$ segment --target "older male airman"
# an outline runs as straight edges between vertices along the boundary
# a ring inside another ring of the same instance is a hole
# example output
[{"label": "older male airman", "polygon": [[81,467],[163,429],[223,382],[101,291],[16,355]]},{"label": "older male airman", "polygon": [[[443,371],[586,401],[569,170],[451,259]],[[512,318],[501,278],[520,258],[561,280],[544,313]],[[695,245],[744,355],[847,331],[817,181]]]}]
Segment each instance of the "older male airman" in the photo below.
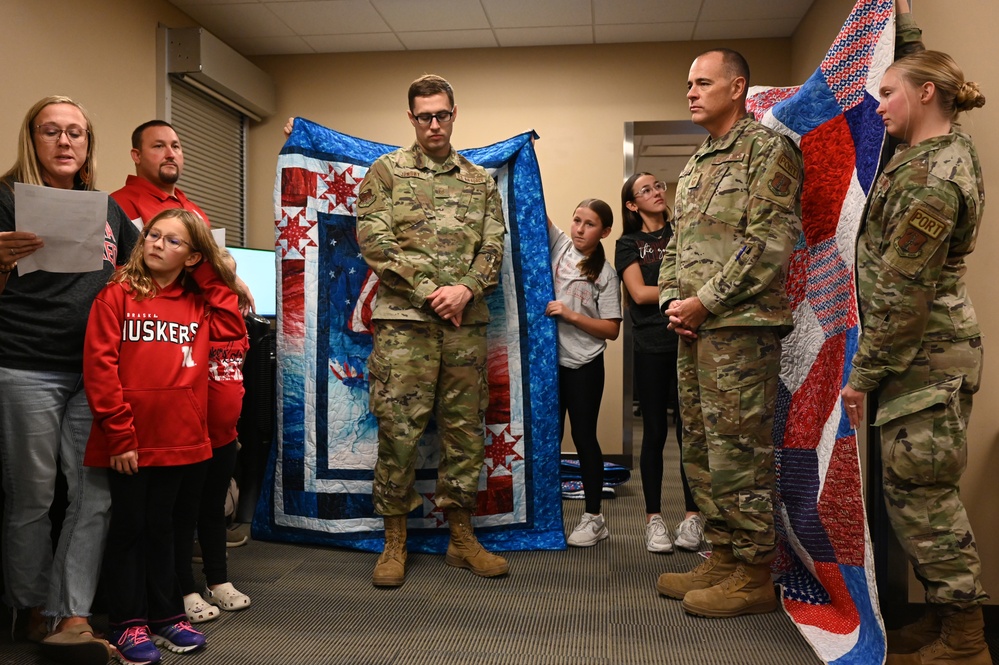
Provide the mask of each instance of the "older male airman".
[{"label": "older male airman", "polygon": [[773,443],[771,435],[777,390],[781,339],[794,325],[784,285],[789,256],[801,232],[800,201],[803,167],[799,149],[787,138],[756,122],[744,109],[750,69],[742,55],[724,48],[698,55],[689,72],[687,95],[692,121],[708,130],[710,136],[690,159],[677,184],[675,233],[667,248],[660,275],[660,307],[682,339],[677,361],[683,427],[683,460],[690,487],[706,523],[705,536],[713,544],[713,556],[687,574],[663,573],[656,584],[660,594],[682,600],[686,612],[712,618],[773,611],[777,605],[768,565],[775,555]]}]

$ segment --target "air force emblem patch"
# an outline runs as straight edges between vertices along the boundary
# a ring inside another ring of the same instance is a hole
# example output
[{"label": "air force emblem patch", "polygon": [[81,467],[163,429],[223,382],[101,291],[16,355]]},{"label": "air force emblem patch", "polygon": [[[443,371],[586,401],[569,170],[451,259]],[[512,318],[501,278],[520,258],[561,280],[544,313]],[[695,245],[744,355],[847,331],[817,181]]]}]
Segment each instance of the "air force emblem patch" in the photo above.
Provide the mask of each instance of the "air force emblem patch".
[{"label": "air force emblem patch", "polygon": [[782,198],[786,197],[790,194],[792,181],[783,171],[778,170],[773,176],[769,182],[768,187],[775,196]]}]

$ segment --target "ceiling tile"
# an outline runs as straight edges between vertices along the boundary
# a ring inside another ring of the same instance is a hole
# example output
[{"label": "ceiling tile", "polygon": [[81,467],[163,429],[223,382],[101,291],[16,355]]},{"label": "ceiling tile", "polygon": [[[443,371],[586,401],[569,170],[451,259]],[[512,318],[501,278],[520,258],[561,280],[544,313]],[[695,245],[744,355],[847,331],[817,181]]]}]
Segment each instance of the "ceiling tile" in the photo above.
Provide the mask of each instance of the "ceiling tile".
[{"label": "ceiling tile", "polygon": [[323,35],[389,32],[389,27],[367,0],[312,0],[296,2],[269,2],[265,5],[299,35]]},{"label": "ceiling tile", "polygon": [[671,22],[675,21],[688,22],[697,20],[700,6],[703,0],[592,0],[594,9],[594,20],[597,25],[606,24],[631,24],[649,22]]},{"label": "ceiling tile", "polygon": [[306,39],[296,36],[291,37],[268,37],[240,38],[229,42],[229,46],[246,56],[261,55],[311,54],[319,51],[308,44]]},{"label": "ceiling tile", "polygon": [[758,20],[794,17],[799,19],[803,17],[811,5],[813,0],[781,0],[777,3],[772,0],[703,0],[703,7],[699,17],[701,21],[741,20],[746,19]]},{"label": "ceiling tile", "polygon": [[490,26],[480,3],[473,0],[371,0],[371,4],[395,31],[436,31],[474,29],[488,29]]},{"label": "ceiling tile", "polygon": [[693,39],[700,40],[745,39],[787,37],[791,35],[800,20],[796,18],[778,20],[770,19],[743,20],[705,21],[699,22],[694,32]]},{"label": "ceiling tile", "polygon": [[194,6],[199,6],[223,4],[231,5],[236,4],[259,4],[260,0],[171,0],[171,4],[172,4],[183,9]]},{"label": "ceiling tile", "polygon": [[590,0],[481,0],[491,26],[495,28],[508,28],[572,26],[591,25],[592,19]]},{"label": "ceiling tile", "polygon": [[291,29],[264,5],[259,3],[245,4],[237,5],[202,5],[186,7],[185,11],[209,31],[225,41],[236,41],[241,39],[257,37],[292,37],[296,33]]},{"label": "ceiling tile", "polygon": [[678,41],[789,37],[815,0],[169,0],[209,31],[247,54],[354,51],[375,50],[467,48]]},{"label": "ceiling tile", "polygon": [[650,23],[626,25],[599,25],[595,26],[596,43],[619,43],[642,42],[671,41],[686,41],[691,39],[695,26],[694,22],[676,22],[674,23]]},{"label": "ceiling tile", "polygon": [[339,52],[394,51],[400,51],[406,49],[394,33],[376,33],[374,34],[325,35],[307,36],[303,38],[315,51],[322,53]]},{"label": "ceiling tile", "polygon": [[576,27],[524,28],[496,29],[495,32],[501,46],[506,47],[540,46],[553,45],[593,44],[593,29],[589,26],[578,26]]},{"label": "ceiling tile", "polygon": [[492,30],[454,30],[445,31],[397,32],[399,38],[408,50],[460,49],[467,48],[493,48],[498,46]]}]

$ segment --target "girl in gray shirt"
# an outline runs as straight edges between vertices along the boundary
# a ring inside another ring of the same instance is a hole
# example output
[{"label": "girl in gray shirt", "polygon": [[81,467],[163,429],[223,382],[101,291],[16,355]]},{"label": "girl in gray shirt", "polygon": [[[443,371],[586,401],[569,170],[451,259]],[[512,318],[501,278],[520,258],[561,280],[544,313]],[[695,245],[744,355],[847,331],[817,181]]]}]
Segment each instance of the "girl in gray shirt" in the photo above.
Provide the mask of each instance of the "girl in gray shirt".
[{"label": "girl in gray shirt", "polygon": [[601,240],[610,234],[613,222],[613,212],[608,204],[598,199],[586,199],[578,205],[573,215],[570,235],[565,234],[549,221],[549,241],[556,299],[547,304],[546,314],[558,319],[561,426],[568,413],[580,465],[586,506],[581,520],[566,540],[570,546],[588,547],[610,536],[600,508],[603,482],[603,459],[596,433],[604,382],[603,352],[607,341],[616,339],[620,331],[621,313],[620,284],[616,272],[606,260]]}]

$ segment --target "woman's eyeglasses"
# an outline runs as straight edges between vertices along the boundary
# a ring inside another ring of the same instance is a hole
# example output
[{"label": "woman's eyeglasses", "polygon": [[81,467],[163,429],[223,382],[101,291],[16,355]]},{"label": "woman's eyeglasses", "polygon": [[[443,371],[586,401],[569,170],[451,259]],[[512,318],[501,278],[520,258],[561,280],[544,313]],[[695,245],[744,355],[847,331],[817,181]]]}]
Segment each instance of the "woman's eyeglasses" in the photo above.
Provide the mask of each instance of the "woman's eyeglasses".
[{"label": "woman's eyeglasses", "polygon": [[63,133],[70,143],[78,143],[82,142],[88,137],[89,131],[76,125],[73,125],[64,129],[52,124],[47,123],[42,125],[36,126],[36,135],[46,142],[51,143],[57,143]]}]

